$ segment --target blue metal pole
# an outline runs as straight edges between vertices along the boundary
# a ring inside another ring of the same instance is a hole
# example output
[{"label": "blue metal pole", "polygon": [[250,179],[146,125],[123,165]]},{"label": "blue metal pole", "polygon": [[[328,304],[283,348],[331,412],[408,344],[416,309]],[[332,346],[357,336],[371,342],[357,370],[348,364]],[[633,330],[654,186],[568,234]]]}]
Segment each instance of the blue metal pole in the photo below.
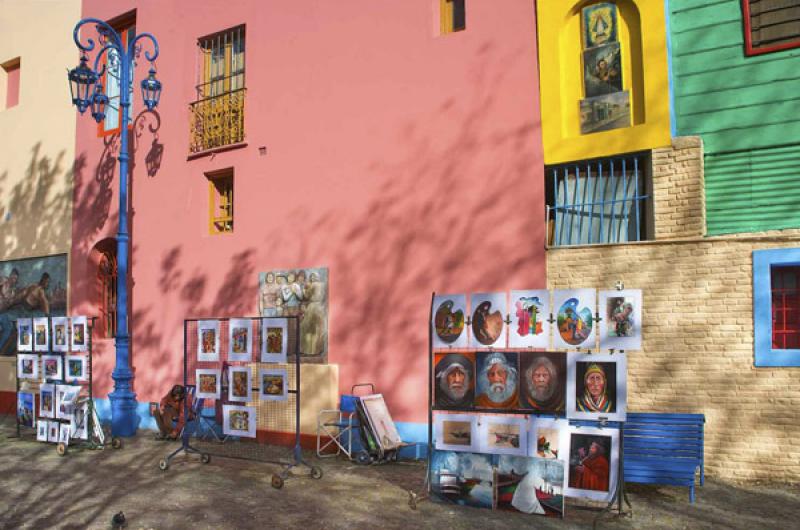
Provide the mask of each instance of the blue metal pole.
[{"label": "blue metal pole", "polygon": [[119,172],[119,223],[117,237],[117,260],[118,264],[116,309],[117,315],[116,353],[115,366],[112,376],[114,383],[114,390],[110,395],[112,417],[112,432],[114,436],[133,436],[137,430],[138,422],[136,394],[132,390],[133,373],[130,368],[130,342],[128,324],[128,281],[129,259],[128,204],[128,178],[129,156],[128,138],[131,74],[133,51],[129,44],[128,50],[119,49],[120,65],[120,106],[121,110]]}]

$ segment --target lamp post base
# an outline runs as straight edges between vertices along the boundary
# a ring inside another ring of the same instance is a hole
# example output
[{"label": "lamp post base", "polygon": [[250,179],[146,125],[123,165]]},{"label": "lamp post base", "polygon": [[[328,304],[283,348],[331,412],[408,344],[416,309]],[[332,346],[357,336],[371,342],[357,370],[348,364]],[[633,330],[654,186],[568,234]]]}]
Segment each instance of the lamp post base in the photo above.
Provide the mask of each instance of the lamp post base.
[{"label": "lamp post base", "polygon": [[138,404],[135,394],[129,391],[124,393],[119,391],[115,391],[109,394],[111,409],[111,419],[112,435],[116,437],[129,437],[134,436],[137,430],[139,422],[137,411]]}]

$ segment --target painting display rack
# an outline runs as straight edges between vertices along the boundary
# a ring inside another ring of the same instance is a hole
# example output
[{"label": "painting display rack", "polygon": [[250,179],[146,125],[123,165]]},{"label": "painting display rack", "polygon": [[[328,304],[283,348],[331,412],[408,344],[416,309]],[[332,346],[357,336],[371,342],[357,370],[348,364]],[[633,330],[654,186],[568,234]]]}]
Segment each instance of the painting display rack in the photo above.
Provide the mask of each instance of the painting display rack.
[{"label": "painting display rack", "polygon": [[[295,467],[305,466],[313,479],[322,478],[322,470],[306,461],[303,456],[300,439],[301,374],[299,349],[300,333],[298,316],[281,317],[245,317],[241,319],[217,318],[184,320],[183,384],[187,391],[183,406],[186,425],[180,438],[182,445],[159,462],[159,467],[163,472],[168,469],[173,458],[181,453],[199,455],[201,463],[208,463],[212,456],[255,461],[281,466],[280,471],[272,475],[271,486],[280,489]],[[283,327],[283,357],[280,362],[267,362],[261,353],[267,349],[262,331],[266,319]],[[200,326],[210,322],[216,322],[216,356],[203,356],[212,360],[200,360]],[[242,354],[233,352],[231,328],[243,321],[249,321],[249,355],[245,361]],[[283,396],[266,396],[261,393],[266,381],[263,375],[264,371],[285,372]],[[247,399],[233,399],[231,384],[233,373],[249,373],[247,380],[250,386]],[[218,378],[216,399],[206,397],[193,398],[200,389],[199,374],[205,377],[209,372]],[[251,426],[250,432],[231,433],[232,407],[238,406],[247,411],[245,416],[238,416]],[[284,446],[270,445],[269,441],[288,442],[293,438],[293,446],[288,457]]]},{"label": "painting display rack", "polygon": [[[86,350],[79,353],[86,356],[86,370],[84,379],[69,378],[66,356],[78,353],[73,351],[63,352],[52,350],[53,340],[53,317],[47,317],[48,323],[47,327],[49,351],[16,352],[16,370],[19,368],[19,355],[35,355],[38,366],[36,379],[20,379],[16,373],[16,438],[36,440],[36,420],[32,428],[20,422],[19,405],[19,393],[28,393],[33,395],[34,416],[39,420],[67,424],[70,420],[56,417],[48,418],[38,418],[41,408],[40,389],[43,384],[80,386],[81,388],[77,403],[86,403],[87,409],[85,418],[87,439],[71,438],[67,443],[59,441],[56,445],[56,451],[61,456],[65,456],[69,449],[103,449],[108,446],[117,449],[122,447],[122,440],[111,436],[100,422],[93,398],[93,334],[96,317],[88,317],[86,328]],[[46,377],[42,355],[57,356],[61,365],[61,378]],[[56,399],[53,395],[53,409],[56,405]],[[17,322],[13,322],[16,329]]]}]

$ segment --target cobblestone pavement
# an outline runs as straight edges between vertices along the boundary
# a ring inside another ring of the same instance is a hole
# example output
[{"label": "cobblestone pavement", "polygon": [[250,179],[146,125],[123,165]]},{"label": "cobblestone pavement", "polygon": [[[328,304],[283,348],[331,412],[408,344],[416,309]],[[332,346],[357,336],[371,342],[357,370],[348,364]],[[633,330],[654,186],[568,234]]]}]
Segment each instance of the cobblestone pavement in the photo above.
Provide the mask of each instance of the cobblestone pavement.
[{"label": "cobblestone pavement", "polygon": [[[122,449],[89,450],[71,449],[65,457],[58,456],[54,445],[11,437],[13,429],[0,420],[0,529],[41,528],[107,529],[115,512],[124,511],[130,529],[225,529],[272,528],[284,529],[435,528],[447,529],[590,528],[596,513],[578,508],[577,501],[568,500],[564,521],[422,501],[416,510],[410,509],[408,490],[422,490],[425,465],[417,462],[364,466],[337,459],[318,460],[308,452],[304,457],[322,469],[325,475],[317,481],[309,477],[308,468],[296,467],[281,489],[271,487],[272,475],[281,468],[273,464],[215,457],[203,465],[196,456],[179,455],[165,472],[160,470],[157,463],[179,444],[154,441],[147,432],[125,441]],[[602,519],[599,528],[712,528],[775,529],[800,528],[800,487],[787,485],[734,485],[708,478],[705,486],[697,490],[697,504],[689,505],[687,488],[628,485],[633,516]],[[273,448],[275,456],[288,456],[289,449]]]}]

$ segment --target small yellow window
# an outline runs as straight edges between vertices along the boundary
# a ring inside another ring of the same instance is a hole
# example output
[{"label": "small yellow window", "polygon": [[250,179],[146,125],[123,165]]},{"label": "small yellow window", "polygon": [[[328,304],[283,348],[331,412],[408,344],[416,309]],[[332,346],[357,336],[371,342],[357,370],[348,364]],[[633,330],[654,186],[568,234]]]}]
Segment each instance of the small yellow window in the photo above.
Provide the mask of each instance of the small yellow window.
[{"label": "small yellow window", "polygon": [[465,0],[440,0],[440,22],[441,34],[445,34],[465,30]]},{"label": "small yellow window", "polygon": [[233,231],[234,213],[233,207],[234,191],[234,178],[232,169],[224,172],[207,175],[209,182],[209,230],[210,234],[228,233]]}]

